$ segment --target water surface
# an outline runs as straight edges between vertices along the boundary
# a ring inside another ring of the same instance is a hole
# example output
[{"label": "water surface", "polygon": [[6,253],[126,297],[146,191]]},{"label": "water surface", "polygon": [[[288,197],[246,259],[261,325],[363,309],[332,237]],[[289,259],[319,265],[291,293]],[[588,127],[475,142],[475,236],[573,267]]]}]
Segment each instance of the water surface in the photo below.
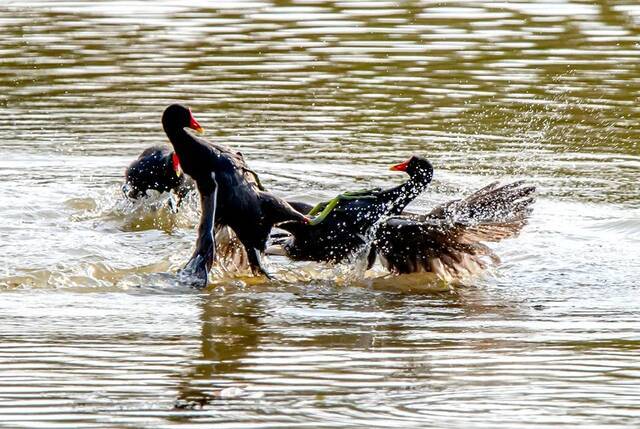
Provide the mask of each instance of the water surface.
[{"label": "water surface", "polygon": [[[632,427],[640,424],[640,314],[638,310],[640,257],[640,7],[634,1],[454,2],[409,1],[193,1],[189,2],[6,0],[0,6],[0,192],[0,420],[0,427],[151,428],[195,427],[262,428],[301,427]],[[520,237],[495,246],[503,261],[494,273],[450,290],[419,276],[377,280],[355,278],[349,269],[290,264],[276,257],[268,262],[280,281],[226,277],[201,293],[178,285],[173,274],[191,254],[198,214],[194,203],[177,215],[128,205],[119,194],[124,168],[144,147],[166,141],[159,120],[164,107],[175,100],[189,104],[210,138],[241,150],[269,188],[286,197],[318,201],[345,189],[390,185],[403,179],[387,169],[415,152],[427,156],[437,168],[434,183],[414,208],[421,211],[496,180],[526,179],[540,188],[533,218]]]}]

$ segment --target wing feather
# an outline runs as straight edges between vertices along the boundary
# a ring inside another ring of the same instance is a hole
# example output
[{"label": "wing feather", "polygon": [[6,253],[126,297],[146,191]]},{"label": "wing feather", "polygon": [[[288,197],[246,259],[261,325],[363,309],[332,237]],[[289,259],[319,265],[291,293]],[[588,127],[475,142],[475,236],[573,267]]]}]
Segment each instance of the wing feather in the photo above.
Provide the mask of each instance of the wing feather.
[{"label": "wing feather", "polygon": [[484,242],[496,242],[516,236],[526,224],[535,200],[535,187],[527,184],[523,180],[503,185],[496,182],[482,188],[463,199],[450,201],[435,208],[426,215],[412,215],[390,217],[376,231],[375,246],[383,264],[390,271],[395,273],[432,272],[442,279],[449,281],[480,273],[491,263],[499,263],[499,258]]}]

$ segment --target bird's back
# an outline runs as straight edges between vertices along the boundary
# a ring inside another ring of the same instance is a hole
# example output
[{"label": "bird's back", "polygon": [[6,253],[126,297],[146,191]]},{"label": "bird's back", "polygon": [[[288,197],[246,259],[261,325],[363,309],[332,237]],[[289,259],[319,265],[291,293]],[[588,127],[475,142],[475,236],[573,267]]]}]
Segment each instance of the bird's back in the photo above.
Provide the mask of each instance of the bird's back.
[{"label": "bird's back", "polygon": [[[313,225],[291,222],[282,223],[279,227],[291,233],[292,237],[286,246],[289,256],[295,259],[334,262],[342,261],[366,243],[366,236],[384,213],[384,202],[377,197],[378,189],[364,192],[362,197],[351,199],[342,199],[337,204],[320,223]],[[322,210],[322,205],[317,209]]]}]

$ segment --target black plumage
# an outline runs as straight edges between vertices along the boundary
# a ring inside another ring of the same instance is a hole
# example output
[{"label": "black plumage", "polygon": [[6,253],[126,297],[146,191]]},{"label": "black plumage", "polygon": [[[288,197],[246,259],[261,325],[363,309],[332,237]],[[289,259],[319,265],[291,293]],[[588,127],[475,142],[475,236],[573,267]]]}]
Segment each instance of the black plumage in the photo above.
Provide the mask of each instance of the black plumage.
[{"label": "black plumage", "polygon": [[269,233],[274,224],[290,220],[294,220],[303,223],[308,220],[303,215],[295,210],[285,201],[262,189],[255,173],[248,168],[241,154],[232,151],[224,146],[215,144],[203,138],[193,135],[184,128],[202,130],[187,107],[175,103],[165,109],[162,119],[164,129],[179,158],[183,171],[194,179],[200,196],[202,212],[198,232],[198,237],[194,254],[181,272],[203,287],[207,282],[208,272],[215,256],[214,225],[230,227],[245,248],[252,271],[256,274],[261,273],[267,275],[261,264],[261,255],[264,251]]},{"label": "black plumage", "polygon": [[174,151],[169,146],[163,145],[158,145],[147,148],[139,155],[137,159],[130,164],[125,171],[125,183],[122,189],[126,196],[131,199],[136,200],[147,195],[147,191],[152,190],[160,192],[166,192],[173,191],[178,197],[178,201],[185,197],[190,191],[194,189],[194,185],[191,179],[182,174],[177,156],[174,155]]},{"label": "black plumage", "polygon": [[[504,185],[493,183],[473,193],[466,198],[450,201],[437,207],[427,214],[420,215],[404,212],[405,206],[422,191],[431,180],[433,170],[428,161],[415,157],[394,169],[404,169],[412,176],[406,183],[386,191],[374,190],[370,192],[373,197],[340,201],[326,219],[317,225],[304,225],[288,222],[278,226],[290,234],[275,237],[272,252],[298,260],[340,262],[369,243],[368,263],[369,269],[377,258],[391,273],[400,274],[423,272],[433,272],[440,278],[449,281],[482,271],[490,261],[498,261],[498,256],[484,243],[498,241],[516,236],[526,224],[531,213],[535,199],[535,187],[520,181]],[[300,203],[299,208],[307,212],[311,206]],[[421,170],[415,167],[423,163]]]},{"label": "black plumage", "polygon": [[[278,241],[284,250],[284,254],[294,260],[306,260],[330,262],[341,262],[372,240],[370,235],[383,217],[402,213],[405,207],[423,191],[432,180],[433,169],[429,161],[423,158],[415,156],[391,169],[406,171],[410,177],[405,183],[386,190],[374,189],[340,196],[337,205],[327,214],[325,219],[314,225],[291,221],[278,226],[292,235]],[[327,202],[322,205],[332,204]]]}]

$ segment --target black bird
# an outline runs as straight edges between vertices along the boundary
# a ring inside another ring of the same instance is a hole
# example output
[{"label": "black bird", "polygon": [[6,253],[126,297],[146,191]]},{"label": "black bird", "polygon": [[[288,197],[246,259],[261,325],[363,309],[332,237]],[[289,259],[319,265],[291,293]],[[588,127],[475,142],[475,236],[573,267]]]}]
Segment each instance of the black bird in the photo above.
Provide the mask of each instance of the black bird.
[{"label": "black bird", "polygon": [[165,109],[162,119],[164,129],[178,157],[184,172],[193,178],[201,198],[201,215],[195,252],[181,273],[195,280],[196,285],[205,286],[208,279],[208,272],[215,257],[216,247],[214,235],[214,226],[229,226],[245,248],[252,271],[256,274],[267,274],[261,264],[261,255],[265,249],[269,233],[274,224],[291,220],[303,223],[308,221],[306,217],[292,208],[287,202],[262,189],[256,174],[248,168],[241,154],[188,132],[187,127],[201,133],[202,129],[187,107],[179,104],[172,104]]},{"label": "black bird", "polygon": [[168,146],[164,145],[147,147],[139,156],[139,157],[128,166],[125,172],[125,183],[123,186],[123,191],[128,198],[135,200],[147,195],[147,190],[154,190],[160,192],[167,192],[174,191],[178,198],[178,203],[191,191],[195,188],[191,179],[185,176],[182,172],[178,158],[174,151]]},{"label": "black bird", "polygon": [[[369,242],[368,269],[378,259],[392,274],[403,274],[421,272],[433,272],[440,278],[448,281],[460,279],[468,274],[475,274],[486,268],[487,260],[498,262],[498,257],[483,242],[495,242],[516,236],[527,223],[535,198],[535,187],[519,181],[504,185],[493,183],[462,199],[450,201],[437,207],[424,216],[404,212],[406,205],[420,193],[431,180],[433,170],[426,160],[414,156],[408,161],[391,169],[409,172],[411,180],[389,191],[377,190],[343,195],[313,208],[303,203],[296,203],[299,210],[311,215],[324,208],[334,207],[318,225],[303,225],[288,221],[277,227],[289,231],[288,235],[274,235],[272,253],[284,255],[296,260],[340,262]],[[385,201],[394,202],[386,206],[378,204],[380,193],[391,192],[399,198]]]},{"label": "black bird", "polygon": [[[429,161],[416,155],[390,169],[398,171],[404,171],[410,176],[409,180],[400,185],[386,190],[374,189],[342,194],[332,200],[320,204],[305,214],[312,216],[320,212],[310,223],[292,222],[281,223],[278,227],[290,233],[289,237],[276,239],[275,243],[283,246],[284,254],[293,260],[311,260],[337,263],[342,261],[371,241],[370,234],[374,232],[376,224],[385,216],[397,215],[426,188],[433,178],[433,168]],[[298,202],[300,209],[309,208]]]},{"label": "black bird", "polygon": [[482,242],[495,242],[516,236],[526,224],[535,200],[535,187],[520,181],[504,185],[493,183],[473,193],[464,199],[450,201],[437,207],[425,215],[408,215],[391,217],[385,220],[377,230],[373,244],[376,253],[382,263],[390,272],[398,274],[421,272],[433,272],[440,278],[447,281],[460,279],[467,275],[477,273],[484,269],[488,260],[495,262],[499,260],[493,251]]}]

